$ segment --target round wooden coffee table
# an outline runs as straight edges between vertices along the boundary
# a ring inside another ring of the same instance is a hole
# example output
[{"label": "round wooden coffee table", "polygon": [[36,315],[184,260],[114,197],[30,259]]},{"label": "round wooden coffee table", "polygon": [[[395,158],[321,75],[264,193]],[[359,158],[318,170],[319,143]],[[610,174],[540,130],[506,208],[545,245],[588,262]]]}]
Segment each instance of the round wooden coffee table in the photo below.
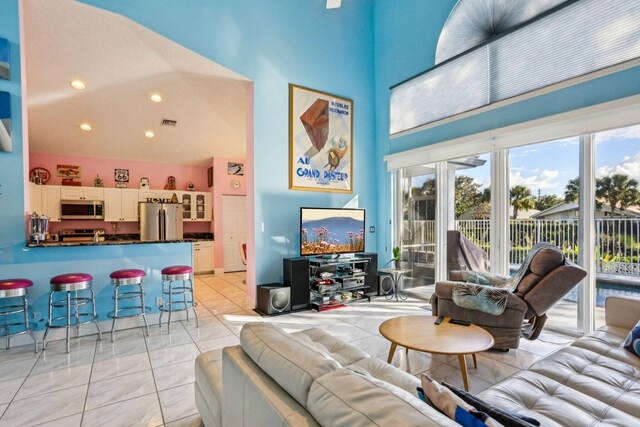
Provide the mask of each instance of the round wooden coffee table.
[{"label": "round wooden coffee table", "polygon": [[387,320],[380,325],[379,330],[382,336],[391,341],[391,345],[387,362],[391,363],[394,354],[398,345],[409,349],[427,353],[449,355],[457,355],[463,380],[465,390],[469,391],[465,354],[473,355],[474,367],[477,368],[475,353],[487,350],[494,345],[494,339],[490,333],[476,325],[465,326],[448,323],[450,319],[445,317],[440,325],[433,324],[438,317],[432,316],[402,316]]}]

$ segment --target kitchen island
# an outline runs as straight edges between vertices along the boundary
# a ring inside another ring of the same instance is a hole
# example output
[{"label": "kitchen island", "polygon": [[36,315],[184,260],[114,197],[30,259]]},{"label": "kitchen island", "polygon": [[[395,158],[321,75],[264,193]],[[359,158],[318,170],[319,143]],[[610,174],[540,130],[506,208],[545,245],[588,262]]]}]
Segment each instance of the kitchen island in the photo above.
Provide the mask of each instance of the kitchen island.
[{"label": "kitchen island", "polygon": [[72,241],[68,242],[60,241],[47,241],[40,243],[27,242],[27,247],[32,248],[60,247],[79,246],[96,246],[119,245],[146,244],[154,244],[187,243],[213,241],[214,239],[213,233],[188,233],[184,235],[183,239],[158,241],[141,241],[138,235],[105,235],[101,236],[101,240],[97,242],[93,241]]}]

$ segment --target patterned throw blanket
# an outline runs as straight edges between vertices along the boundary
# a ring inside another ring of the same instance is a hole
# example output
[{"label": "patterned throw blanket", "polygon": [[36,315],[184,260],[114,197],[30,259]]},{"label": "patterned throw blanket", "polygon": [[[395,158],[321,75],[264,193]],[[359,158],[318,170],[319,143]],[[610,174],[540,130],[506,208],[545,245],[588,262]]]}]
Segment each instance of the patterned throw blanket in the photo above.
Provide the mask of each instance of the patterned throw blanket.
[{"label": "patterned throw blanket", "polygon": [[535,254],[544,249],[558,249],[555,246],[548,243],[538,243],[533,247],[516,273],[510,277],[505,277],[479,272],[467,271],[469,272],[462,272],[463,279],[467,283],[455,283],[452,292],[453,301],[457,306],[482,312],[495,315],[501,315],[506,308],[509,294],[513,292],[522,279],[528,271],[530,263]]}]

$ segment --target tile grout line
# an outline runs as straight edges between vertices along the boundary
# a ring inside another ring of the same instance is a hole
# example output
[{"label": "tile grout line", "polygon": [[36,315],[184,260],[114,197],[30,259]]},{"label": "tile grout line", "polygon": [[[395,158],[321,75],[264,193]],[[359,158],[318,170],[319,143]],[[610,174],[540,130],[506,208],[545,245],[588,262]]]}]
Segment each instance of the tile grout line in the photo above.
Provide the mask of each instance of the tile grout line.
[{"label": "tile grout line", "polygon": [[[145,345],[147,357],[149,361],[149,365],[151,370],[151,374],[154,382],[155,392],[160,410],[161,419],[162,423],[160,425],[166,424],[163,410],[161,401],[159,395],[158,387],[152,363],[148,345],[147,339],[145,339]],[[160,335],[162,335],[162,330],[160,325]]]},{"label": "tile grout line", "polygon": [[[91,378],[93,374],[93,370],[95,362],[96,355],[97,353],[98,340],[96,337],[96,342],[94,348],[94,353],[93,358],[91,364],[91,368],[86,391],[85,398],[81,415],[80,426],[83,424],[85,411],[88,398],[89,390],[91,383]],[[103,338],[104,340],[104,335]]]}]

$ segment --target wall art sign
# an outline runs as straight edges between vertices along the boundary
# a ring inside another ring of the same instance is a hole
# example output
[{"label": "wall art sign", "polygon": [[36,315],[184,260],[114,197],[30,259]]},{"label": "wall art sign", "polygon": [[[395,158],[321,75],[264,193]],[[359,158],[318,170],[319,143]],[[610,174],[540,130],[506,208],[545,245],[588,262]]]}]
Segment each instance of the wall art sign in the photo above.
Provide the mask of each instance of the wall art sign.
[{"label": "wall art sign", "polygon": [[11,127],[11,97],[8,92],[0,91],[0,151],[8,152],[12,152]]},{"label": "wall art sign", "polygon": [[209,188],[213,187],[214,183],[213,172],[213,167],[209,167],[207,171],[207,178],[208,186]]},{"label": "wall art sign", "polygon": [[10,65],[9,58],[10,60],[9,44],[8,40],[0,37],[0,79],[9,80],[10,78]]},{"label": "wall art sign", "polygon": [[290,189],[294,190],[353,193],[353,101],[330,94],[290,84],[289,89],[289,102],[290,114],[289,121],[290,143],[289,151]]},{"label": "wall art sign", "polygon": [[244,176],[244,163],[228,162],[228,175]]},{"label": "wall art sign", "polygon": [[114,173],[115,175],[115,182],[129,182],[129,170],[127,169],[115,169]]},{"label": "wall art sign", "polygon": [[70,165],[58,164],[56,169],[57,171],[57,176],[68,179],[81,178],[81,167],[77,165]]}]

